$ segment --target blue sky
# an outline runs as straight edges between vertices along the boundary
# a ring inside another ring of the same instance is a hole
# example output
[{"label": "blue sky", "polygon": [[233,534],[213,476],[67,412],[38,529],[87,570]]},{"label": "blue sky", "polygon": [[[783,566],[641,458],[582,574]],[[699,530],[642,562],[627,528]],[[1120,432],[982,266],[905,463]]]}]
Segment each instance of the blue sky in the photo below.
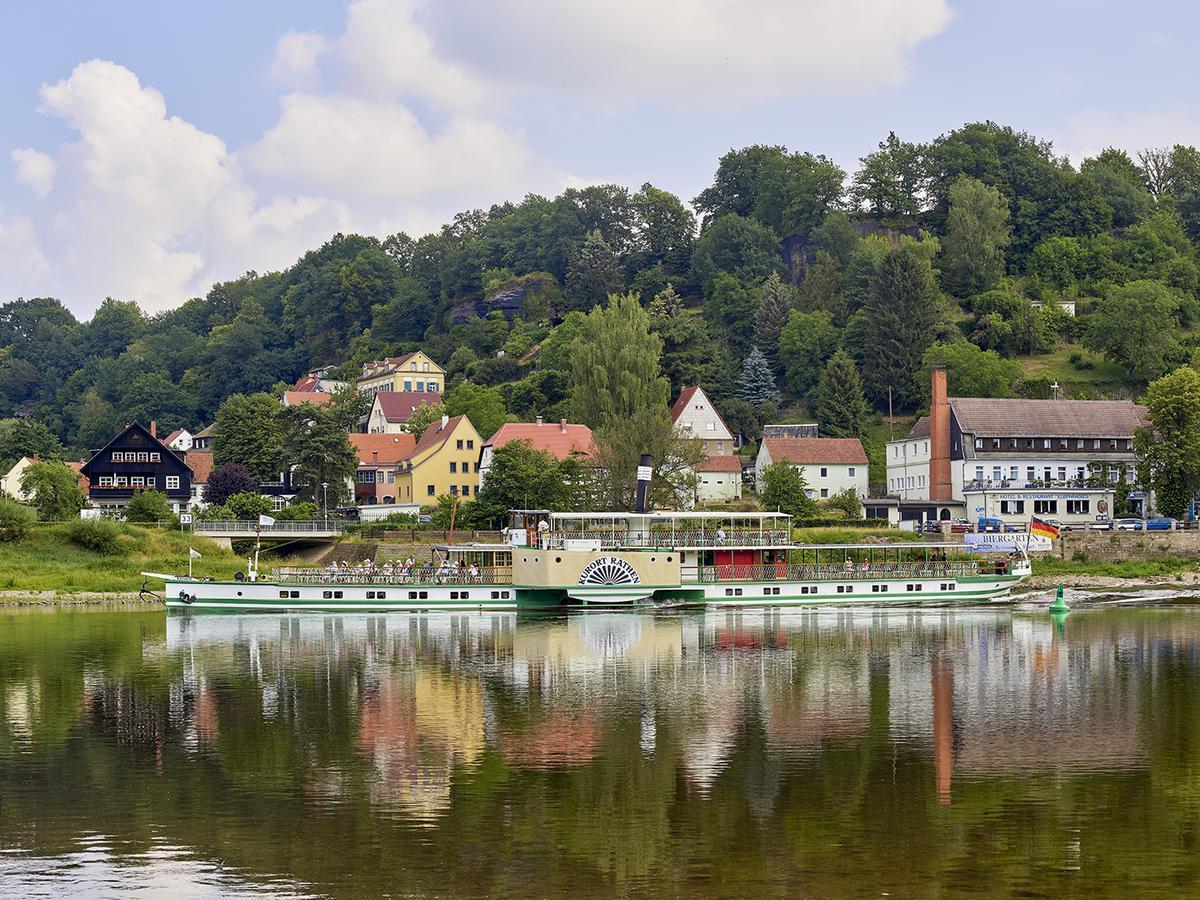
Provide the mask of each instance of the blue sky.
[{"label": "blue sky", "polygon": [[892,129],[907,140],[926,140],[967,121],[989,118],[1029,130],[1077,160],[1112,143],[1129,149],[1200,140],[1200,111],[1190,47],[1200,21],[1193,4],[947,0],[512,0],[502,5],[456,0],[267,0],[197,3],[45,1],[6,9],[6,48],[0,70],[0,299],[53,294],[86,317],[105,296],[137,300],[151,310],[172,306],[248,269],[281,268],[337,230],[423,233],[463,208],[591,182],[654,183],[690,198],[708,183],[721,152],[758,141],[826,153],[849,169]]}]

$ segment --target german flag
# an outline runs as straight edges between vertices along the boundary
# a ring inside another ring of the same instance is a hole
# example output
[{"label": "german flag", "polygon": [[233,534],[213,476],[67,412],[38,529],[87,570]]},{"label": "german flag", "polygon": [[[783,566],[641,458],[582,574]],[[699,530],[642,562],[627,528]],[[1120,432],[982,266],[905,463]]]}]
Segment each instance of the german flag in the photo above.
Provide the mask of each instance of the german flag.
[{"label": "german flag", "polygon": [[1059,536],[1059,528],[1055,525],[1038,518],[1035,516],[1031,518],[1030,533],[1036,535],[1048,538],[1053,540]]}]

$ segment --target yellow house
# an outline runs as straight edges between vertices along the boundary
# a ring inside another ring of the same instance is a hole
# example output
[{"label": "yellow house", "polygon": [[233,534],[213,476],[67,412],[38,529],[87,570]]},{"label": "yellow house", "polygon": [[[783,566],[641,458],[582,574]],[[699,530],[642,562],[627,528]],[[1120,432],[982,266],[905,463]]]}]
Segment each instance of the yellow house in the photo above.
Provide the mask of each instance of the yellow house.
[{"label": "yellow house", "polygon": [[445,371],[420,350],[400,357],[391,357],[363,364],[362,375],[357,381],[357,387],[360,393],[373,395],[381,391],[427,393],[439,395],[438,402],[445,388]]},{"label": "yellow house", "polygon": [[482,442],[479,434],[466,416],[444,417],[429,425],[406,460],[400,464],[396,479],[396,493],[395,502],[429,504],[434,502],[439,495],[456,494],[466,499],[473,499],[477,494],[479,482],[478,464]]}]

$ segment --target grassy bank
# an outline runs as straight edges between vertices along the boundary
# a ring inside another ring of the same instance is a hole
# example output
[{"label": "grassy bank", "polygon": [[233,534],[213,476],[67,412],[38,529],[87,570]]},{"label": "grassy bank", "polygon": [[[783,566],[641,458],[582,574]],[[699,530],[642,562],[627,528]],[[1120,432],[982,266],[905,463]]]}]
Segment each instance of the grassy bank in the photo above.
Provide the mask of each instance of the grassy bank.
[{"label": "grassy bank", "polygon": [[[71,541],[68,524],[35,527],[24,540],[0,544],[0,591],[55,591],[61,593],[92,592],[136,592],[142,585],[141,570],[174,573],[187,572],[189,539],[181,532],[147,528],[121,524],[116,552],[102,553],[87,549]],[[194,539],[192,544],[203,556],[194,561],[194,571],[197,576],[227,578],[244,565],[244,559],[204,539]]]},{"label": "grassy bank", "polygon": [[924,536],[913,532],[887,528],[827,527],[793,529],[793,541],[803,544],[846,544],[869,543],[894,543],[920,541]]},{"label": "grassy bank", "polygon": [[1200,559],[1162,555],[1150,560],[1129,560],[1115,561],[1093,560],[1066,560],[1051,556],[1034,555],[1032,559],[1033,572],[1034,576],[1093,576],[1132,579],[1156,579],[1200,571]]}]

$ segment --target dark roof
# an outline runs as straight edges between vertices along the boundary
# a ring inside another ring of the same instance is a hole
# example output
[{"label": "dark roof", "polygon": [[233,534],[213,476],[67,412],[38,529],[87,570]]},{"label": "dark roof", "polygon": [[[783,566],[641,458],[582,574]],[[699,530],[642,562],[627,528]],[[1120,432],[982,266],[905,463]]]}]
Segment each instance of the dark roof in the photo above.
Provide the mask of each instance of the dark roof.
[{"label": "dark roof", "polygon": [[1146,409],[1127,400],[1044,400],[965,398],[950,398],[949,402],[961,431],[979,437],[1009,437],[1126,438],[1132,436],[1134,429],[1145,424]]},{"label": "dark roof", "polygon": [[184,461],[184,453],[169,447],[146,427],[135,421],[130,423],[101,448],[91,455],[82,465],[80,471],[90,479],[93,468],[93,462],[99,460],[103,462],[105,451],[116,443],[119,449],[123,449],[128,445],[121,440],[132,431],[139,432],[148,442],[141,445],[151,450],[155,444],[160,447],[162,464],[174,462],[177,469],[187,472],[190,478],[191,472]]},{"label": "dark roof", "polygon": [[795,464],[867,464],[868,460],[860,440],[855,438],[777,438],[765,437],[763,442],[773,462],[783,461]]},{"label": "dark roof", "polygon": [[926,438],[931,436],[930,420],[928,416],[921,416],[916,421],[908,433],[906,438],[913,439]]},{"label": "dark roof", "polygon": [[437,393],[402,391],[394,391],[384,392],[375,393],[374,400],[379,406],[385,420],[394,423],[403,423],[408,421],[414,411],[421,406],[442,404],[442,396]]}]

